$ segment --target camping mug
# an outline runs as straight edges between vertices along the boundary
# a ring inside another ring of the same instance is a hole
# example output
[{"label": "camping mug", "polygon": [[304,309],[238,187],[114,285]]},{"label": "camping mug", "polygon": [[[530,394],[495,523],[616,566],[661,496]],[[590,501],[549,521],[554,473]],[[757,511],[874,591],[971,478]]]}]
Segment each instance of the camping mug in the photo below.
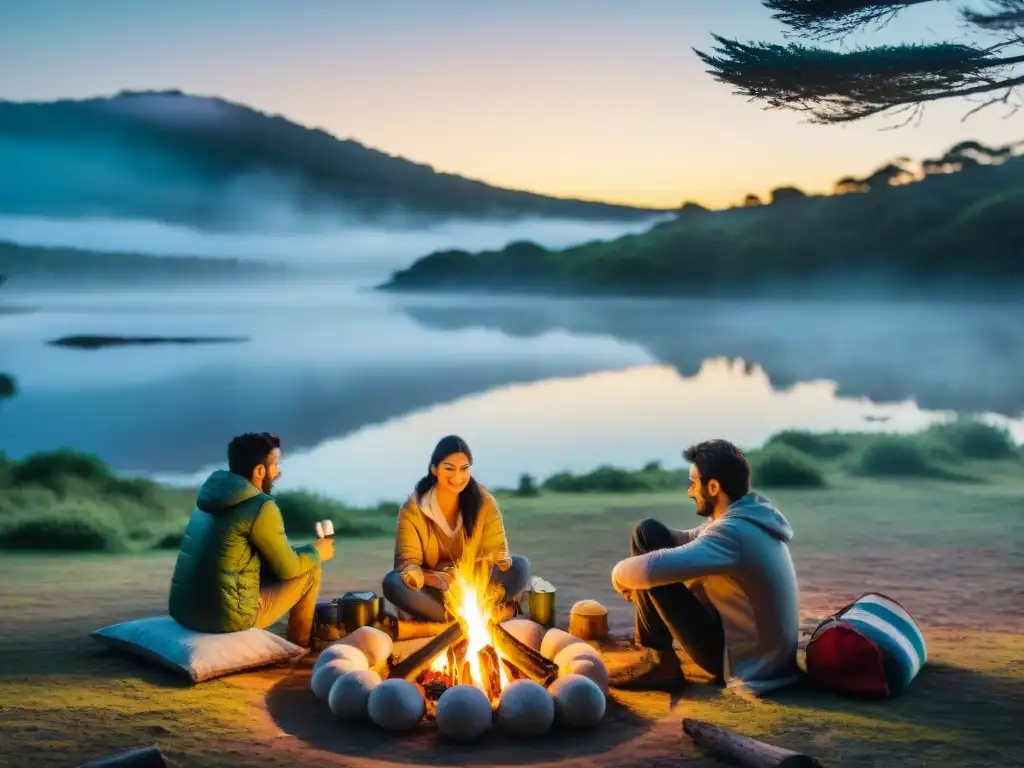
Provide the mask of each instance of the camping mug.
[{"label": "camping mug", "polygon": [[338,599],[339,621],[350,632],[361,627],[371,625],[378,619],[380,611],[380,598],[373,592],[362,592],[356,593],[348,592]]},{"label": "camping mug", "polygon": [[544,592],[528,591],[528,603],[530,619],[546,627],[550,627],[554,625],[555,621],[555,593],[553,590]]},{"label": "camping mug", "polygon": [[315,609],[316,623],[320,625],[334,627],[338,626],[338,606],[335,600],[322,600],[317,602]]}]

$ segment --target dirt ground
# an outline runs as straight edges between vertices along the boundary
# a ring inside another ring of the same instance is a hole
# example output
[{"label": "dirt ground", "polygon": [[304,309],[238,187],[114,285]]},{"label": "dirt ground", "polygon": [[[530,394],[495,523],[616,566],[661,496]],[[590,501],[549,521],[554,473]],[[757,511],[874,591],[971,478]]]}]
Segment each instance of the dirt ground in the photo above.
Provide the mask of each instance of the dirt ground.
[{"label": "dirt ground", "polygon": [[[310,658],[293,665],[236,675],[191,687],[168,673],[99,649],[87,634],[100,626],[164,612],[174,553],[133,556],[1,556],[0,643],[0,766],[72,766],[102,754],[153,742],[182,766],[321,766],[500,765],[717,766],[681,735],[681,718],[693,716],[817,756],[828,766],[1024,766],[1024,577],[1024,493],[1009,487],[893,485],[881,489],[865,486],[778,495],[776,499],[798,532],[794,547],[806,619],[822,615],[867,590],[883,591],[901,601],[923,624],[931,660],[903,698],[887,702],[855,701],[801,687],[755,703],[698,683],[678,695],[613,693],[604,723],[592,732],[556,730],[539,741],[519,741],[495,732],[469,746],[443,744],[428,725],[407,736],[385,735],[371,726],[344,726],[309,691]],[[555,583],[561,622],[575,599],[596,598],[609,607],[613,630],[626,633],[631,623],[631,608],[612,594],[607,573],[624,552],[631,525],[649,514],[680,526],[693,522],[692,509],[680,495],[554,498],[507,502],[505,510],[512,548],[529,556],[536,573]],[[389,540],[342,542],[325,571],[324,594],[378,587],[392,555]]]}]

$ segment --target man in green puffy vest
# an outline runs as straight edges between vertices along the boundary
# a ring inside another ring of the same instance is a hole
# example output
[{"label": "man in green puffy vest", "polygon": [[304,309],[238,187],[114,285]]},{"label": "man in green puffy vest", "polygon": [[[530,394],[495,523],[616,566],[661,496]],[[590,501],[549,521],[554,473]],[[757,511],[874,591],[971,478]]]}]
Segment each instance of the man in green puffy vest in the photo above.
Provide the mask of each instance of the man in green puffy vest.
[{"label": "man in green puffy vest", "polygon": [[228,470],[215,470],[199,489],[196,506],[186,529],[172,579],[169,601],[169,613],[180,625],[198,632],[227,633],[255,627],[266,628],[289,614],[287,639],[300,646],[309,648],[316,602],[321,580],[321,564],[334,556],[333,538],[320,539],[307,546],[293,549],[288,542],[280,510],[270,493],[280,473],[281,441],[269,433],[248,433],[233,438],[228,447]]}]

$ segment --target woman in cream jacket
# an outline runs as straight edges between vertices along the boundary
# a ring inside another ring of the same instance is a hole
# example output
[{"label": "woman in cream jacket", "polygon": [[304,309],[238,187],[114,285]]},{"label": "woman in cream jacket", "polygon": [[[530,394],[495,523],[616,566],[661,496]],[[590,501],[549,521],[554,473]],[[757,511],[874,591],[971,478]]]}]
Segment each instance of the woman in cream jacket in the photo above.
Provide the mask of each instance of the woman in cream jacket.
[{"label": "woman in cream jacket", "polygon": [[501,513],[494,498],[471,475],[472,455],[467,443],[453,434],[440,440],[432,453],[428,474],[418,482],[414,491],[399,512],[395,547],[394,570],[383,579],[383,592],[386,599],[401,610],[417,619],[440,622],[446,620],[444,597],[452,578],[452,571],[464,555],[473,556],[491,569],[490,578],[506,602],[516,599],[528,584],[530,567],[528,560],[520,555],[510,555]]}]

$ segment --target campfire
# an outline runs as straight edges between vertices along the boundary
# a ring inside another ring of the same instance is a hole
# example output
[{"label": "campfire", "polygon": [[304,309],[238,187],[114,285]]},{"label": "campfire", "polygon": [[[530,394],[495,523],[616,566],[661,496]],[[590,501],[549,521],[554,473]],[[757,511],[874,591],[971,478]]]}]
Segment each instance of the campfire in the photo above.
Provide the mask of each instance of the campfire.
[{"label": "campfire", "polygon": [[558,666],[521,642],[501,626],[500,622],[507,617],[501,615],[500,589],[490,585],[491,563],[475,556],[475,541],[470,541],[445,595],[446,607],[455,620],[446,630],[392,669],[390,677],[400,677],[415,682],[422,692],[427,703],[427,717],[433,719],[438,699],[450,688],[460,685],[472,685],[484,691],[493,708],[497,708],[503,690],[515,679],[529,678],[547,687],[558,677]]},{"label": "campfire", "polygon": [[508,732],[532,738],[548,731],[556,719],[572,727],[591,727],[599,723],[605,711],[608,676],[599,652],[579,638],[556,628],[547,629],[527,619],[505,620],[497,588],[490,587],[491,562],[474,557],[478,545],[471,539],[445,593],[446,607],[453,621],[420,648],[399,660],[393,654],[392,638],[378,628],[364,626],[322,651],[314,667],[310,688],[340,720],[366,718],[388,731],[408,731],[425,719],[434,721],[441,736],[464,742],[478,737],[497,724]]}]

